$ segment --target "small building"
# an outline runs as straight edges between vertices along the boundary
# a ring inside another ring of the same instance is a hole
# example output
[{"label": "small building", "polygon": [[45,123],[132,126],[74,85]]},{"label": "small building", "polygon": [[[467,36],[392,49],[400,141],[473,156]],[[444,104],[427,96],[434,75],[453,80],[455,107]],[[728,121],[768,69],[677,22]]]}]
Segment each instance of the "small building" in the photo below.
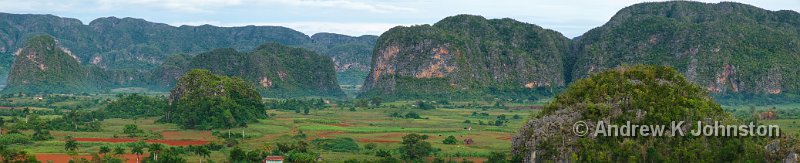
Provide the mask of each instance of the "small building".
[{"label": "small building", "polygon": [[264,163],[283,163],[284,158],[281,156],[268,156],[261,162]]}]

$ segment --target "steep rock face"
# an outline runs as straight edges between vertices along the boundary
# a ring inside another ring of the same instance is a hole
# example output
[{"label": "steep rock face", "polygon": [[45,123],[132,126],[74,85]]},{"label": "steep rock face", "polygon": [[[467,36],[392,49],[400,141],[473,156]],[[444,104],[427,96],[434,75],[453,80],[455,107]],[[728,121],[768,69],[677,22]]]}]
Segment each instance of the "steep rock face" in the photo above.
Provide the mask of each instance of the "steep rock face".
[{"label": "steep rock face", "polygon": [[488,20],[479,16],[460,15],[446,18],[432,26],[426,25],[393,28],[381,35],[374,51],[372,65],[364,86],[364,96],[378,96],[415,97],[436,96],[445,97],[460,92],[458,96],[468,94],[477,95],[489,93],[497,93],[546,87],[564,86],[562,57],[566,57],[569,44],[569,40],[557,32],[510,19],[496,19]]},{"label": "steep rock face", "polygon": [[[368,64],[370,58],[354,57],[349,56],[369,55],[376,36],[353,37],[341,35],[335,35],[337,39],[354,40],[340,44],[334,41],[317,44],[308,36],[300,32],[285,27],[271,26],[217,27],[208,25],[198,26],[184,26],[176,27],[161,23],[156,23],[134,18],[117,18],[113,17],[101,18],[92,21],[87,25],[76,19],[59,17],[51,15],[17,14],[0,13],[0,86],[4,83],[10,66],[13,61],[13,53],[22,47],[22,41],[39,34],[48,34],[56,38],[62,46],[70,49],[83,65],[94,65],[102,69],[108,70],[112,73],[119,72],[124,74],[110,74],[115,76],[117,86],[143,86],[148,79],[139,77],[149,77],[146,73],[154,69],[173,54],[196,54],[218,48],[233,48],[237,50],[251,50],[264,43],[274,42],[293,47],[303,47],[313,49],[319,53],[331,57],[336,58],[340,65]],[[338,60],[339,55],[351,59]],[[358,80],[364,80],[362,75]],[[354,76],[347,79],[353,80]]]},{"label": "steep rock face", "polygon": [[6,93],[15,93],[19,92],[30,93],[66,93],[87,92],[96,91],[101,84],[92,84],[89,79],[92,75],[84,68],[81,65],[75,56],[67,49],[63,47],[51,36],[42,35],[33,37],[27,40],[23,48],[16,52],[16,56],[8,80],[8,86],[2,91]]},{"label": "steep rock face", "polygon": [[192,58],[186,57],[173,57],[157,69],[153,76],[161,87],[168,87],[174,85],[177,78],[183,75],[188,69],[206,69],[216,74],[238,77],[256,86],[257,90],[265,97],[287,97],[310,96],[343,96],[335,77],[334,65],[330,58],[320,55],[308,50],[283,46],[275,43],[261,45],[252,52],[239,52],[232,48],[218,49],[200,54]]},{"label": "steep rock face", "polygon": [[637,4],[621,10],[607,23],[586,33],[574,42],[574,57],[566,63],[573,63],[568,80],[582,78],[592,73],[626,64],[653,64],[670,66],[675,68],[690,80],[704,87],[707,91],[715,93],[744,93],[777,94],[788,91],[793,92],[800,90],[800,72],[794,64],[800,62],[800,14],[793,11],[770,11],[743,4],[726,2],[714,4],[695,2],[661,2]]}]

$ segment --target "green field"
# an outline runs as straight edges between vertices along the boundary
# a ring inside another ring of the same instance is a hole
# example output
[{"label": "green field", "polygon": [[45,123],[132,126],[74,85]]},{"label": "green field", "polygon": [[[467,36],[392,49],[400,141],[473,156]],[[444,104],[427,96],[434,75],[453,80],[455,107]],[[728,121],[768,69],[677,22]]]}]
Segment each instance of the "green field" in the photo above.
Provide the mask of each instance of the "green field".
[{"label": "green field", "polygon": [[[267,111],[272,117],[248,125],[248,127],[214,130],[220,133],[242,133],[246,136],[238,145],[246,150],[270,148],[276,143],[302,140],[309,141],[319,138],[330,138],[347,137],[356,140],[361,149],[353,152],[335,152],[312,148],[326,162],[339,162],[349,159],[379,159],[373,152],[378,149],[391,151],[394,157],[400,156],[397,150],[401,145],[402,137],[410,133],[426,134],[431,138],[426,140],[439,150],[433,156],[456,159],[467,158],[480,160],[491,152],[510,152],[510,140],[518,128],[525,123],[528,116],[539,111],[528,109],[519,110],[504,108],[492,108],[493,102],[469,101],[455,101],[450,104],[472,107],[440,108],[425,110],[410,107],[415,101],[388,102],[379,107],[359,107],[352,111],[347,107],[337,107],[330,105],[322,109],[314,109],[307,115],[290,110],[272,109]],[[185,130],[174,124],[158,123],[159,116],[133,119],[122,119],[116,118],[106,119],[101,122],[101,130],[90,132],[62,131],[53,130],[49,132],[56,138],[51,140],[35,141],[31,144],[18,144],[7,146],[12,149],[23,150],[31,154],[44,153],[68,153],[64,148],[64,139],[68,136],[75,138],[128,138],[123,131],[123,125],[134,124],[144,131],[144,136],[131,137],[135,139],[191,140],[203,140],[221,144],[225,143],[224,139],[212,135],[211,131]],[[121,147],[126,143],[79,142],[78,155],[87,155],[98,152],[100,146]],[[82,97],[71,100],[52,102],[47,106],[64,103],[79,103],[107,98],[114,98],[114,95],[99,95],[91,97]],[[231,148],[225,148],[211,153],[211,159],[220,162],[225,161]],[[412,111],[418,113],[422,119],[397,118],[388,116],[393,112],[406,113]],[[500,115],[505,115],[509,121],[501,126],[488,125]],[[443,144],[442,140],[451,135],[458,139],[459,143],[452,145]],[[189,162],[199,161],[201,157],[190,154],[185,155]],[[80,109],[93,110],[103,107],[103,102]],[[364,149],[365,144],[375,144],[378,148],[370,150]],[[44,115],[40,118],[51,119],[60,117],[57,115]],[[543,103],[513,104],[513,106],[538,105],[544,104]],[[472,139],[475,143],[467,145],[461,142],[465,139]],[[295,138],[301,131],[306,134],[306,138]],[[472,116],[473,112],[489,114],[487,116]],[[36,107],[37,110],[52,110],[52,108]],[[4,119],[11,119],[15,116],[5,116]],[[27,130],[23,132],[31,135],[32,131]],[[11,121],[5,125],[14,125]],[[467,119],[472,123],[464,123]],[[21,120],[25,117],[16,117]],[[36,101],[26,101],[32,103]]]},{"label": "green field", "polygon": [[[417,101],[402,101],[384,102],[381,106],[355,107],[345,101],[340,105],[335,101],[320,109],[312,109],[308,115],[283,108],[275,108],[267,110],[270,117],[244,127],[212,130],[191,130],[181,129],[178,125],[158,122],[159,117],[145,117],[130,119],[111,118],[100,121],[101,130],[88,132],[51,130],[54,139],[24,144],[7,145],[9,149],[23,150],[30,154],[66,154],[64,139],[68,136],[75,138],[110,138],[146,140],[194,141],[199,140],[222,144],[226,143],[224,136],[229,133],[243,134],[244,138],[238,139],[238,146],[247,151],[252,150],[274,149],[277,143],[303,141],[310,142],[319,138],[352,138],[359,144],[359,150],[350,152],[337,152],[311,147],[326,162],[341,162],[348,159],[371,160],[379,160],[374,151],[386,150],[396,157],[400,155],[398,150],[401,146],[402,137],[411,133],[429,135],[428,140],[436,150],[432,157],[446,158],[457,160],[465,158],[480,162],[492,152],[500,152],[509,153],[511,146],[510,140],[519,127],[523,125],[531,115],[539,112],[539,108],[547,103],[550,99],[545,99],[527,103],[502,103],[503,107],[497,107],[498,101],[452,101],[447,104],[437,104],[435,109],[425,110],[414,107]],[[37,100],[36,97],[14,97],[4,99],[5,110],[9,111],[13,108],[18,111],[28,108],[32,113],[43,113],[58,110],[65,113],[71,110],[97,110],[106,106],[105,100],[114,100],[117,96],[110,94],[89,95],[61,97],[54,99]],[[759,120],[759,123],[779,125],[784,134],[800,134],[799,119],[790,114],[795,108],[800,108],[800,103],[760,106],[739,105],[722,107],[733,115],[748,116],[767,111],[779,112],[777,119],[767,120]],[[128,143],[88,142],[79,142],[78,155],[89,155],[98,151],[101,146],[124,146]],[[225,162],[233,147],[225,147],[218,151],[211,152],[210,158],[217,162]],[[6,113],[2,116],[6,126],[13,126],[18,123],[23,123],[25,116]],[[134,137],[130,137],[123,131],[124,125],[136,124],[144,132]],[[417,119],[392,117],[392,113],[404,114],[413,111],[421,116]],[[506,115],[508,122],[500,126],[490,125],[499,115]],[[460,143],[450,145],[442,142],[447,136],[455,136]],[[190,162],[198,162],[202,157],[190,153],[183,155]],[[49,115],[40,115],[39,118],[51,120],[64,117],[51,112]],[[33,130],[27,129],[20,132],[27,135],[33,134]],[[463,144],[464,139],[472,139],[474,144]],[[212,132],[221,133],[222,137],[214,136]],[[375,149],[364,148],[375,145]],[[307,136],[298,137],[301,132]]]}]

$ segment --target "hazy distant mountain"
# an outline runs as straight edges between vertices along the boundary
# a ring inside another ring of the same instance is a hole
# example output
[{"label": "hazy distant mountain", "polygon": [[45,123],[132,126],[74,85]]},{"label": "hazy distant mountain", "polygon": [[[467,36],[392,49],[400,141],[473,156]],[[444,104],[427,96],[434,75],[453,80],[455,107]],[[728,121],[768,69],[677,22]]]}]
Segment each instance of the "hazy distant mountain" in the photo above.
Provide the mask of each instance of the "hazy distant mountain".
[{"label": "hazy distant mountain", "polygon": [[275,43],[269,43],[260,46],[250,52],[240,52],[230,48],[216,49],[209,52],[202,53],[194,57],[183,55],[173,56],[153,73],[153,85],[168,89],[174,87],[178,78],[191,69],[206,69],[215,74],[238,77],[253,84],[262,95],[266,97],[335,96],[344,96],[336,81],[334,65],[331,59],[306,49],[288,47]]},{"label": "hazy distant mountain", "polygon": [[353,37],[344,35],[329,33],[318,33],[311,36],[312,43],[302,47],[309,48],[318,53],[332,58],[336,66],[337,75],[337,79],[340,84],[349,85],[362,85],[369,71],[371,59],[371,54],[377,40],[378,36],[373,36],[369,35],[357,37]]}]

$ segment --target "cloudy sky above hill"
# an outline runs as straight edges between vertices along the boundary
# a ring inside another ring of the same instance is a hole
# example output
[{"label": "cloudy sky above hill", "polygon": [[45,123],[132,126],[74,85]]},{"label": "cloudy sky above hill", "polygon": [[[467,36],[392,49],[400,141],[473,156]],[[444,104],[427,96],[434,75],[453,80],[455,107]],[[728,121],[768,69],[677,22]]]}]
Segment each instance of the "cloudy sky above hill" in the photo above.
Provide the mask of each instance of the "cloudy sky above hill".
[{"label": "cloudy sky above hill", "polygon": [[[482,15],[488,18],[511,18],[524,22],[535,24],[558,31],[569,37],[574,37],[603,24],[621,8],[645,1],[641,0],[605,0],[601,1],[585,0],[503,0],[499,1],[491,0],[21,0],[0,0],[0,12],[13,13],[50,14],[65,17],[77,18],[88,24],[91,20],[101,17],[131,17],[178,26],[183,25],[199,25],[208,24],[220,26],[267,25],[285,26],[309,34],[320,32],[330,32],[351,35],[378,35],[392,27],[399,25],[431,24],[445,17],[460,14]],[[789,10],[800,11],[800,0],[738,0],[737,2],[749,4],[770,10]],[[720,1],[714,0],[700,0],[704,2],[716,3]]]}]

